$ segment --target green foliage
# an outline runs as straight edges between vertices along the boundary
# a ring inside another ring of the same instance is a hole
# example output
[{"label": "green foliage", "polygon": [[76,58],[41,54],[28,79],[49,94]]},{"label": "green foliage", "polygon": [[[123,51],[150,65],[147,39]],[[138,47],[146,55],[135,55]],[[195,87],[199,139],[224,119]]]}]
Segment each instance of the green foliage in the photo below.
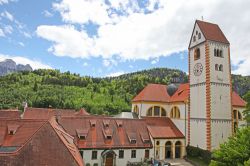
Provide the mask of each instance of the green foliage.
[{"label": "green foliage", "polygon": [[[51,106],[54,108],[66,108],[77,109],[84,107],[92,113],[97,114],[110,114],[108,115],[116,114],[122,111],[130,111],[132,98],[142,90],[147,84],[151,83],[170,84],[174,78],[180,81],[180,83],[186,83],[188,80],[188,76],[184,72],[175,69],[159,68],[154,68],[156,69],[145,70],[138,72],[122,75],[117,77],[95,78],[87,76],[82,77],[77,74],[73,74],[69,72],[65,72],[63,73],[58,70],[46,69],[48,70],[41,69],[30,72],[25,71],[25,72],[14,73],[1,77],[0,78],[0,109],[13,108],[22,108],[22,104],[24,101],[28,102],[28,105],[34,107],[47,107]],[[241,76],[237,76],[237,80],[242,80]]]},{"label": "green foliage", "polygon": [[191,157],[198,158],[202,159],[205,163],[209,164],[211,159],[211,152],[206,150],[201,149],[197,147],[189,146],[188,145],[186,149],[187,153],[187,157]]},{"label": "green foliage", "polygon": [[210,166],[229,166],[227,165],[234,166],[243,166],[244,164],[249,166],[250,152],[250,127],[246,127],[239,130],[234,137],[230,137],[228,141],[225,143],[220,145],[220,149],[214,151],[212,155],[212,160]]},{"label": "green foliage", "polygon": [[244,99],[247,103],[246,109],[245,109],[243,113],[244,113],[245,120],[247,121],[249,127],[250,121],[250,91],[248,91],[248,92],[245,96],[244,94]]}]

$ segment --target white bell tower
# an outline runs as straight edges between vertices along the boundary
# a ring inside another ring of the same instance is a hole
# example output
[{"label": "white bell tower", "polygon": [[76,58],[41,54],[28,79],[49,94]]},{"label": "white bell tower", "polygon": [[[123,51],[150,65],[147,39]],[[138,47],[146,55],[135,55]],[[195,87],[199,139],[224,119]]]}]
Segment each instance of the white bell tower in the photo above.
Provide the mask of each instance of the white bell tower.
[{"label": "white bell tower", "polygon": [[231,83],[230,53],[230,45],[228,41],[221,30],[218,25],[198,20],[195,23],[189,46],[189,74],[190,90],[189,101],[188,124],[188,143],[192,146],[197,147],[211,151],[211,150],[216,148],[228,138],[232,133],[232,124]]}]

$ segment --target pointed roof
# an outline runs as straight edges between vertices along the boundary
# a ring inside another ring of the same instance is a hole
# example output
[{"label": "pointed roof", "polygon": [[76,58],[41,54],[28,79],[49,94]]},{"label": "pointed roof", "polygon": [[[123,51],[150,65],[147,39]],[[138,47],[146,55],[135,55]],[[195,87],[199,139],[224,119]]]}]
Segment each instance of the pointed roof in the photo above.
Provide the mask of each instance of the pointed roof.
[{"label": "pointed roof", "polygon": [[[190,87],[189,83],[184,83],[186,84],[180,84],[176,92],[170,97],[167,92],[166,88],[167,86],[166,85],[158,84],[150,84],[145,87],[132,101],[133,102],[141,102],[145,101],[158,102],[169,102],[167,103],[176,102],[186,102],[188,99],[189,95],[189,91]],[[234,91],[233,90],[232,97],[232,106],[244,107],[246,106],[246,102]]]},{"label": "pointed roof", "polygon": [[167,92],[167,87],[166,85],[156,84],[149,84],[131,101],[135,102],[140,101],[153,101],[168,102],[170,98],[170,97]]},{"label": "pointed roof", "polygon": [[229,42],[220,28],[217,24],[215,24],[203,21],[197,20],[196,21],[196,22],[198,25],[203,34],[206,39],[206,40],[210,40],[224,43],[229,44]]}]

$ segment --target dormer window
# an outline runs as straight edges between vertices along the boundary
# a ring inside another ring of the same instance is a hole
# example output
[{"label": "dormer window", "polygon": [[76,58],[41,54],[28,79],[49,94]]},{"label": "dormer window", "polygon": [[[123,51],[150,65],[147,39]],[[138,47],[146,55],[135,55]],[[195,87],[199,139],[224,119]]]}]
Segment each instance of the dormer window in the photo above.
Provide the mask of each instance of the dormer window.
[{"label": "dormer window", "polygon": [[90,123],[91,127],[95,127],[96,125],[96,120],[90,120]]},{"label": "dormer window", "polygon": [[8,134],[10,135],[14,135],[17,131],[19,127],[19,125],[12,124],[14,125],[10,124],[12,125],[8,125]]},{"label": "dormer window", "polygon": [[118,127],[122,127],[122,121],[120,120],[116,120],[117,125]]},{"label": "dormer window", "polygon": [[88,133],[88,129],[76,129],[76,131],[77,135],[80,140],[85,140],[87,137]]},{"label": "dormer window", "polygon": [[104,127],[109,127],[110,120],[103,120],[103,123]]},{"label": "dormer window", "polygon": [[149,144],[150,143],[150,139],[148,134],[144,133],[140,133],[141,138],[143,143],[145,144]]},{"label": "dormer window", "polygon": [[103,134],[105,138],[105,139],[109,140],[113,139],[112,138],[113,131],[109,128],[105,128],[107,129],[103,129]]},{"label": "dormer window", "polygon": [[136,133],[134,132],[130,133],[127,133],[127,135],[131,144],[136,144]]}]

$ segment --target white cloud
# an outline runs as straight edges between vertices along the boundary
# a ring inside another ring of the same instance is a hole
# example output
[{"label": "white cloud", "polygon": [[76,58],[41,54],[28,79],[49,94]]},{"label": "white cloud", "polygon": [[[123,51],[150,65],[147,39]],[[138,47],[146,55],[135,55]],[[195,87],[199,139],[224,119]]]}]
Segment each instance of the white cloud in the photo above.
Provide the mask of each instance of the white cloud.
[{"label": "white cloud", "polygon": [[23,47],[25,46],[23,42],[18,42],[19,45]]},{"label": "white cloud", "polygon": [[159,62],[159,58],[157,58],[153,60],[152,59],[151,64],[155,64]]},{"label": "white cloud", "polygon": [[6,59],[10,59],[14,60],[17,64],[24,64],[22,65],[30,64],[30,66],[34,69],[52,69],[52,67],[48,65],[36,60],[30,59],[24,57],[18,56],[13,56],[2,54],[0,54],[0,61],[4,61]]},{"label": "white cloud", "polygon": [[88,64],[89,63],[85,62],[83,64],[84,67],[88,66]]},{"label": "white cloud", "polygon": [[52,17],[54,15],[52,13],[47,10],[45,10],[45,12],[44,10],[42,14],[46,17]]},{"label": "white cloud", "polygon": [[13,30],[12,26],[8,25],[6,25],[5,27],[4,25],[4,29],[5,33],[10,34],[12,34]]},{"label": "white cloud", "polygon": [[125,72],[124,71],[120,71],[118,72],[111,73],[107,75],[105,76],[107,77],[115,77],[125,74]]},{"label": "white cloud", "polygon": [[[187,1],[183,0],[174,1],[170,0],[151,0],[146,8],[152,12],[145,14],[144,10],[140,9],[136,1],[124,0],[114,1],[110,1],[111,5],[104,4],[104,0],[87,1],[75,0],[63,0],[53,4],[54,8],[59,11],[65,24],[69,23],[73,25],[55,26],[42,25],[37,28],[37,34],[41,37],[53,42],[50,51],[57,56],[69,56],[74,58],[78,57],[83,58],[96,57],[100,56],[105,59],[111,59],[115,55],[119,56],[122,60],[149,59],[154,59],[163,56],[168,56],[176,52],[187,50],[188,45],[195,19],[200,19],[202,15],[205,20],[219,24],[225,34],[231,43],[231,54],[232,64],[239,67],[236,71],[249,71],[244,68],[244,63],[240,64],[241,61],[247,61],[249,56],[250,34],[249,35],[250,23],[249,19],[250,13],[249,7],[250,1],[241,0],[237,1],[233,0],[223,0],[219,1],[215,0],[206,1],[194,0]],[[92,38],[88,36],[87,31],[75,29],[74,24],[79,24],[83,25],[91,21],[99,25],[96,36]],[[114,9],[126,14],[121,16],[115,13],[110,9]],[[157,2],[159,7],[156,11],[154,7]],[[236,13],[240,13],[240,18]]]},{"label": "white cloud", "polygon": [[117,66],[117,64],[118,64],[116,60],[112,59],[104,59],[103,62],[103,66],[108,67]]},{"label": "white cloud", "polygon": [[0,5],[7,4],[8,2],[8,0],[0,0]]},{"label": "white cloud", "polygon": [[238,74],[246,76],[246,75],[250,75],[250,54],[249,57],[248,57],[243,61],[238,64],[238,68],[235,70],[231,72],[234,74]]},{"label": "white cloud", "polygon": [[1,13],[1,16],[11,21],[15,20],[14,19],[13,15],[8,12],[9,11],[5,11]]},{"label": "white cloud", "polygon": [[5,36],[4,32],[0,27],[0,37],[4,37]]}]

